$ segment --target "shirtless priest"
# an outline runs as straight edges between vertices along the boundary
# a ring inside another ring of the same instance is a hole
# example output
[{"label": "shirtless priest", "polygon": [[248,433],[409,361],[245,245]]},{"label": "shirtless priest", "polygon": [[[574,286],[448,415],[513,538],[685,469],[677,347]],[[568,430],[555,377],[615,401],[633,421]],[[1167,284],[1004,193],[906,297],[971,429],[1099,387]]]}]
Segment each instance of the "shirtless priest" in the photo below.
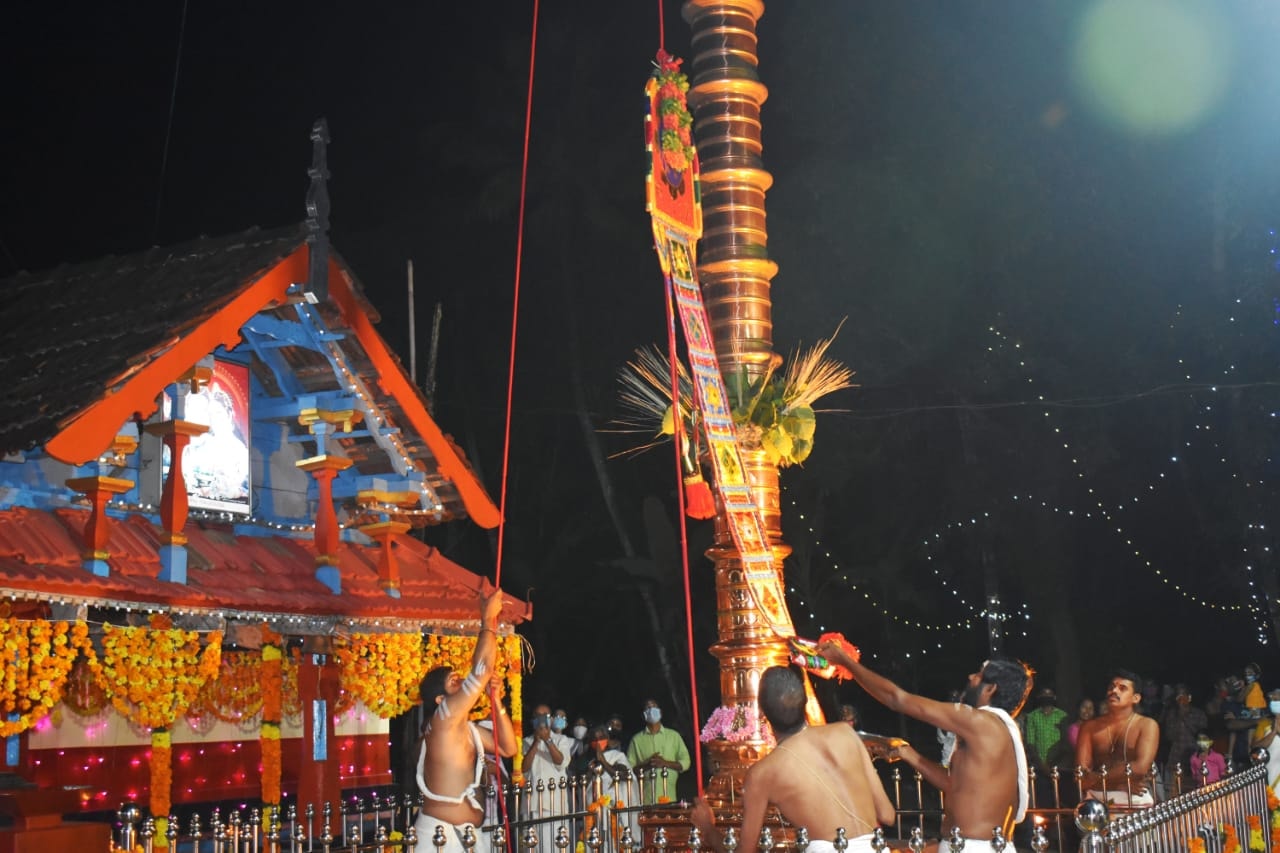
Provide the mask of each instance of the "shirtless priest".
[{"label": "shirtless priest", "polygon": [[[868,751],[852,727],[842,723],[808,728],[805,721],[805,690],[798,670],[777,666],[767,669],[760,680],[759,705],[778,740],[776,749],[749,769],[744,779],[742,830],[737,850],[756,851],[758,838],[769,804],[777,807],[790,825],[807,828],[811,838],[808,849],[812,853],[833,853],[837,828],[844,828],[849,839],[848,853],[868,853],[875,824],[891,824],[896,813],[872,764]],[[705,800],[698,798],[690,818],[700,830],[705,844],[720,853],[724,853],[723,836],[715,826],[712,811]]]},{"label": "shirtless priest", "polygon": [[[1142,694],[1142,682],[1139,676],[1124,670],[1117,670],[1111,677],[1106,695],[1108,712],[1084,723],[1079,732],[1076,749],[1076,764],[1087,771],[1081,782],[1089,797],[1122,807],[1143,808],[1155,804],[1149,775],[1160,743],[1159,727],[1155,720],[1137,713]],[[1105,778],[1101,771],[1105,767]]]},{"label": "shirtless priest", "polygon": [[[516,753],[517,741],[513,726],[501,702],[501,683],[494,679],[498,620],[502,605],[502,592],[499,588],[482,601],[480,629],[469,673],[464,677],[444,666],[429,671],[421,683],[420,694],[429,711],[417,764],[417,783],[426,800],[415,824],[418,837],[416,853],[464,853],[462,839],[469,826],[476,835],[475,853],[489,853],[488,837],[479,831],[484,813],[480,786],[486,752],[497,751],[505,757]],[[498,713],[494,731],[469,722],[469,714],[487,688]],[[445,845],[437,848],[432,840],[437,826],[444,828]]]},{"label": "shirtless priest", "polygon": [[943,840],[929,850],[950,853],[949,835],[956,827],[965,839],[964,852],[990,851],[994,828],[1000,827],[1007,842],[1006,853],[1012,853],[1012,827],[1023,820],[1028,805],[1027,762],[1020,734],[1013,718],[1020,711],[1032,686],[1032,670],[1019,660],[1001,659],[986,660],[979,671],[970,675],[960,703],[937,701],[908,692],[860,664],[837,642],[820,642],[816,652],[833,664],[846,668],[865,691],[886,707],[958,736],[948,770],[907,745],[895,748],[889,758],[899,757],[922,774],[925,780],[944,794],[945,808],[942,825]]}]

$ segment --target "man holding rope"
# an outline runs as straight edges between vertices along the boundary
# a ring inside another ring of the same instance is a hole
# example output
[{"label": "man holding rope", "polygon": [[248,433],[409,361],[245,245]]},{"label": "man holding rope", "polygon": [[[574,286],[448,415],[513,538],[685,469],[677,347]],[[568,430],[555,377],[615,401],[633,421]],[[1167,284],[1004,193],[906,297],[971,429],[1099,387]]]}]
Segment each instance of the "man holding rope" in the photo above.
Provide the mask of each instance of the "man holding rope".
[{"label": "man holding rope", "polygon": [[[482,601],[480,629],[469,672],[464,678],[445,665],[429,671],[422,681],[419,692],[430,714],[425,724],[416,773],[417,784],[426,799],[415,825],[418,841],[415,853],[464,853],[462,838],[469,827],[476,833],[475,853],[489,853],[488,837],[479,831],[484,814],[481,789],[485,752],[496,752],[507,757],[515,754],[518,742],[510,719],[501,703],[501,683],[495,676],[498,619],[503,603],[502,589],[496,589]],[[471,723],[468,716],[487,688],[492,707],[497,709],[497,725],[492,731]],[[445,845],[437,848],[432,840],[437,825],[444,828]]]},{"label": "man holding rope", "polygon": [[[873,698],[892,710],[957,735],[949,770],[906,745],[891,750],[887,758],[901,758],[946,796],[941,843],[926,849],[946,853],[952,851],[947,837],[955,827],[965,839],[965,853],[990,851],[994,828],[1000,828],[1008,841],[1015,825],[1023,820],[1028,805],[1027,764],[1021,737],[1013,718],[1021,709],[1032,686],[1032,671],[1023,662],[1007,659],[991,659],[969,677],[961,703],[947,703],[912,694],[861,664],[855,648],[851,655],[842,641],[827,640],[819,643],[815,651],[833,665],[844,668]],[[1004,850],[1013,853],[1011,841]]]}]

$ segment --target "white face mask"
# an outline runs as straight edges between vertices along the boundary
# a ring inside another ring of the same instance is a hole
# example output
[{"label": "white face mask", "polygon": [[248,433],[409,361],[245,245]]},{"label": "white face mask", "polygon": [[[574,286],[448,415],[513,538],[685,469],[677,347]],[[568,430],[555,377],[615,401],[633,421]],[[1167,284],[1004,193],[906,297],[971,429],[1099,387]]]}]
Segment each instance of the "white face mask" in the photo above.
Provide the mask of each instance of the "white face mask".
[{"label": "white face mask", "polygon": [[575,739],[582,740],[585,736],[587,732],[587,726],[574,726],[572,731]]}]

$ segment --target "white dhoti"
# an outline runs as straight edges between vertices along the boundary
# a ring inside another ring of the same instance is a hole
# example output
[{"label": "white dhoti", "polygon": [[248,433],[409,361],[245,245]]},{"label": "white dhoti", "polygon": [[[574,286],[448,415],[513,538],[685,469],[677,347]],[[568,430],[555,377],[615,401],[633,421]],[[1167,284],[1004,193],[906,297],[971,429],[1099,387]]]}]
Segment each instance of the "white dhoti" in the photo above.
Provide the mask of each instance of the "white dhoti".
[{"label": "white dhoti", "polygon": [[[475,835],[476,842],[471,853],[489,853],[490,847],[489,834],[481,831],[479,827],[471,823],[456,825],[424,813],[420,812],[414,824],[418,839],[413,853],[467,853],[461,841],[467,828],[471,828]],[[445,841],[444,847],[437,847],[434,842],[436,827],[442,827]]]},{"label": "white dhoti", "polygon": [[[847,847],[845,853],[873,853],[871,842],[873,834],[869,833],[864,835],[847,839]],[[825,840],[810,840],[805,853],[836,853],[834,842]]]},{"label": "white dhoti", "polygon": [[1154,796],[1151,791],[1129,795],[1127,791],[1121,791],[1109,790],[1105,792],[1098,790],[1091,790],[1087,792],[1088,798],[1098,800],[1110,805],[1132,808],[1145,808],[1153,806],[1155,802]]},{"label": "white dhoti", "polygon": [[[989,839],[966,839],[964,840],[963,853],[993,853],[994,849]],[[940,841],[937,853],[950,853],[953,849],[946,839]],[[1007,841],[1003,853],[1016,853],[1014,845]]]}]

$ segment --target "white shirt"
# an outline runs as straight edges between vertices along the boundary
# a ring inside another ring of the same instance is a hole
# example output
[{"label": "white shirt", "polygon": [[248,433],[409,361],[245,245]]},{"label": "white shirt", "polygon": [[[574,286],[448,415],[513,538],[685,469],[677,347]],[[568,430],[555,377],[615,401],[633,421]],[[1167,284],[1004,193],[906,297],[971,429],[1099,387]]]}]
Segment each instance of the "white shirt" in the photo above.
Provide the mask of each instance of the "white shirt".
[{"label": "white shirt", "polygon": [[[561,755],[561,763],[553,762],[549,747],[544,742],[535,740],[532,736],[524,738],[524,752],[532,756],[526,780],[534,789],[530,806],[533,813],[550,814],[563,813],[566,809],[560,805],[566,798],[566,793],[559,789],[560,779],[568,775],[567,769],[571,759],[572,739],[560,733],[550,732],[549,738]],[[554,794],[543,792],[541,809],[538,805],[539,798],[536,790],[539,779],[546,785],[555,780],[557,788]]]}]

